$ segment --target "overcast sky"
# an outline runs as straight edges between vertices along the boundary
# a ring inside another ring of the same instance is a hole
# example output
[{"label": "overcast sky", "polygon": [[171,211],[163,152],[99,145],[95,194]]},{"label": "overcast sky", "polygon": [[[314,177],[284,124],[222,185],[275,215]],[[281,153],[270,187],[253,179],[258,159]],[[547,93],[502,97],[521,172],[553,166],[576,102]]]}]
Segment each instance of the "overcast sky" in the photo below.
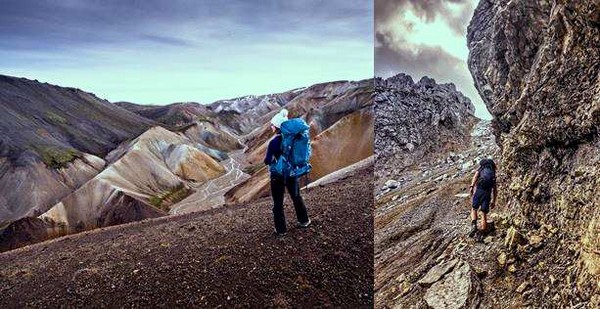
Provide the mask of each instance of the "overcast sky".
[{"label": "overcast sky", "polygon": [[283,1],[277,0],[238,0],[218,1],[182,0],[88,0],[0,0],[0,74],[20,76],[61,85],[80,88],[112,101],[122,100],[140,103],[169,103],[179,101],[195,101],[205,103],[243,95],[272,93],[332,80],[355,80],[373,77],[373,3],[368,1],[324,0]]},{"label": "overcast sky", "polygon": [[375,0],[375,72],[377,76],[389,77],[400,72],[409,73],[416,82],[424,75],[434,78],[438,82],[453,82],[461,92],[472,100],[476,108],[476,115],[481,118],[490,119],[490,115],[473,85],[473,80],[467,66],[468,51],[466,39],[466,30],[477,4],[479,0]]}]

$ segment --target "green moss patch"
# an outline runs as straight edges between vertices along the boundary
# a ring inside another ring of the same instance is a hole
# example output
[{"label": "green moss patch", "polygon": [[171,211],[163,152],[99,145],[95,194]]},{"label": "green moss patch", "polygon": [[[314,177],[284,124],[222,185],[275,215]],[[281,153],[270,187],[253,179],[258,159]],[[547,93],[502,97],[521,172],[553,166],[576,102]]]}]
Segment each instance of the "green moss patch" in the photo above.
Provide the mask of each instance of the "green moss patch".
[{"label": "green moss patch", "polygon": [[68,122],[65,118],[53,112],[49,111],[45,113],[45,119],[50,122],[56,124],[67,124]]},{"label": "green moss patch", "polygon": [[71,162],[77,158],[80,157],[81,153],[73,148],[62,148],[54,146],[36,146],[38,145],[32,147],[36,153],[40,156],[40,158],[44,163],[48,167],[56,169],[66,167],[67,163]]},{"label": "green moss patch", "polygon": [[196,117],[196,120],[199,122],[206,122],[210,123],[214,125],[215,124],[213,120],[205,116],[201,115],[200,115]]},{"label": "green moss patch", "polygon": [[182,183],[158,195],[150,197],[149,202],[151,205],[155,207],[165,211],[169,211],[170,206],[177,203],[187,197],[192,193],[192,190],[188,188]]},{"label": "green moss patch", "polygon": [[243,172],[246,173],[250,175],[254,175],[264,167],[265,167],[264,163],[260,162],[262,163],[259,163],[247,166],[243,168]]}]

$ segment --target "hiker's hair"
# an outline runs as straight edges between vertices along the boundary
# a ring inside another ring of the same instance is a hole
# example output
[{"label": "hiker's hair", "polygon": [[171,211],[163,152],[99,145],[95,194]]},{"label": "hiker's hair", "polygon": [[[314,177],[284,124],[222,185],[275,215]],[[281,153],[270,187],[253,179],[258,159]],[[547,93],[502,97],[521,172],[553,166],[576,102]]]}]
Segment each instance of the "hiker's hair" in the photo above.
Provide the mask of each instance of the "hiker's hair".
[{"label": "hiker's hair", "polygon": [[479,164],[479,170],[480,170],[486,167],[490,167],[495,173],[496,171],[496,167],[495,162],[491,159],[484,158],[486,159],[482,159]]}]

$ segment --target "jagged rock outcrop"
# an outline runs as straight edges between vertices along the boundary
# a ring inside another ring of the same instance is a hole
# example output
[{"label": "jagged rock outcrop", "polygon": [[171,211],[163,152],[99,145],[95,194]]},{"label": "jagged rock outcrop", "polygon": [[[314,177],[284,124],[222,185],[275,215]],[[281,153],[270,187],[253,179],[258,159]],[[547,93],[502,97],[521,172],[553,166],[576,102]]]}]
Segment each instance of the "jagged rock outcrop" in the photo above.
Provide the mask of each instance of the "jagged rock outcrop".
[{"label": "jagged rock outcrop", "polygon": [[[468,30],[469,66],[475,81],[475,85],[493,116],[497,140],[502,149],[502,169],[507,175],[507,182],[501,184],[501,193],[511,211],[512,222],[522,234],[545,235],[542,249],[528,254],[526,259],[539,261],[537,269],[524,270],[535,280],[545,282],[532,287],[540,297],[530,299],[535,307],[582,304],[596,307],[600,305],[600,211],[600,105],[600,2],[592,0],[570,1],[530,1],[484,0],[478,5]],[[546,283],[549,272],[556,279]]]},{"label": "jagged rock outcrop", "polygon": [[152,125],[152,121],[138,116],[93,95],[78,89],[61,87],[26,79],[0,75],[0,166],[0,224],[28,216],[34,216],[45,211],[54,204],[100,172],[105,164],[101,158],[121,143],[140,134]]},{"label": "jagged rock outcrop", "polygon": [[468,139],[470,128],[474,121],[474,107],[470,100],[457,90],[454,84],[436,84],[435,80],[424,76],[419,82],[414,83],[411,77],[402,73],[387,79],[375,78],[375,85],[376,92],[375,99],[375,132],[376,176],[381,177],[395,174],[404,168],[417,162],[427,155],[435,156],[436,151],[440,153],[460,148],[468,144]]}]

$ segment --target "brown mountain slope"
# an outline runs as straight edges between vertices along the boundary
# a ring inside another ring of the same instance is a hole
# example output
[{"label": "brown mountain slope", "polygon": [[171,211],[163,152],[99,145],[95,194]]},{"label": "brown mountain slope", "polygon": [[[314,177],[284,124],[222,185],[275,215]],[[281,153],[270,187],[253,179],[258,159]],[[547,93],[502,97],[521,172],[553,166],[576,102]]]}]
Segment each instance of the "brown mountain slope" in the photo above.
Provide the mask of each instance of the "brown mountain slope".
[{"label": "brown mountain slope", "polygon": [[[316,136],[345,116],[356,111],[369,106],[373,105],[373,80],[368,79],[359,81],[340,81],[317,84],[311,86],[303,90],[292,100],[282,107],[289,110],[289,117],[303,117],[311,127],[311,136]],[[261,127],[245,137],[247,147],[247,152],[251,161],[255,161],[264,154],[265,149],[265,145],[272,136],[270,128],[270,120],[273,115],[281,109],[277,109],[262,117],[259,123]]]},{"label": "brown mountain slope", "polygon": [[[118,224],[166,215],[172,205],[194,192],[189,184],[196,183],[203,183],[220,176],[225,173],[224,167],[202,151],[194,147],[193,143],[184,136],[167,130],[161,127],[153,127],[129,143],[125,143],[107,156],[108,166],[97,175],[35,219],[31,218],[16,221],[5,227],[0,235],[0,250],[6,250],[32,242],[36,242],[67,233],[75,233],[100,227]],[[35,228],[40,226],[44,226],[39,231]],[[34,226],[30,222],[37,222]]]},{"label": "brown mountain slope", "polygon": [[[118,307],[134,305],[160,307],[174,305],[212,307],[223,305],[230,307],[268,307],[327,306],[357,308],[373,306],[373,256],[372,177],[373,167],[361,170],[339,182],[312,189],[303,193],[314,225],[306,230],[292,228],[284,238],[273,238],[270,205],[269,199],[203,213],[195,213],[130,224],[66,237],[0,254],[0,264],[5,265],[0,271],[0,306],[5,308],[18,307],[95,306]],[[292,225],[294,216],[286,199],[286,215]],[[44,260],[37,259],[44,252]]]},{"label": "brown mountain slope", "polygon": [[227,118],[221,114],[213,111],[207,106],[195,102],[175,103],[163,106],[153,105],[143,105],[126,102],[116,102],[115,104],[150,120],[161,124],[171,130],[181,132],[193,141],[202,145],[206,152],[218,158],[225,158],[227,152],[234,150],[244,148],[236,136],[235,130],[224,124],[221,118]]},{"label": "brown mountain slope", "polygon": [[123,141],[135,137],[151,126],[152,122],[79,89],[61,87],[26,79],[0,75],[0,166],[0,223],[40,213],[96,175],[103,167],[105,163],[101,158]]},{"label": "brown mountain slope", "polygon": [[[327,174],[371,156],[373,152],[373,80],[345,81],[317,84],[305,89],[289,103],[284,107],[290,111],[290,117],[302,117],[309,123],[311,130],[313,153],[311,160],[313,171],[309,176],[311,180],[315,180]],[[245,137],[248,146],[246,150],[247,160],[259,170],[243,183],[229,191],[226,195],[227,203],[233,203],[252,200],[267,195],[269,191],[268,171],[264,168],[262,163],[268,143],[273,136],[267,119],[262,127]]]}]

